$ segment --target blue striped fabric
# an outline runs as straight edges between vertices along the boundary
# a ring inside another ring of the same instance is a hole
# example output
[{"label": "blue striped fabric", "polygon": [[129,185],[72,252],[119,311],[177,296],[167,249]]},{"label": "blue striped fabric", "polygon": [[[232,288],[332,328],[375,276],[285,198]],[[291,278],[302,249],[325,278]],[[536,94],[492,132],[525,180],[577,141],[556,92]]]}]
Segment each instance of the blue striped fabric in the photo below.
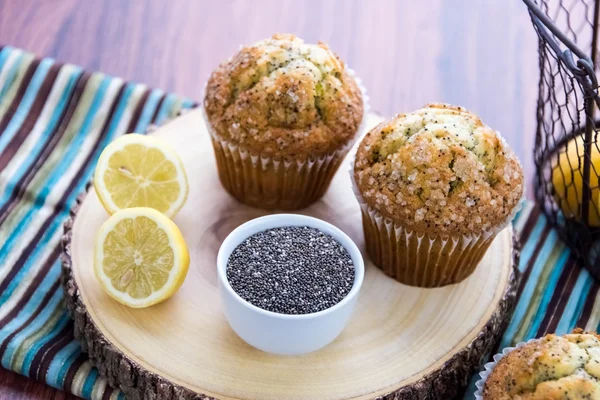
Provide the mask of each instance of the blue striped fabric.
[{"label": "blue striped fabric", "polygon": [[[493,355],[500,352],[502,348],[513,346],[518,343],[550,333],[563,334],[571,332],[574,328],[581,328],[588,331],[598,331],[600,327],[600,306],[599,285],[591,276],[588,271],[580,266],[565,244],[561,242],[553,228],[549,226],[545,216],[530,202],[515,220],[516,231],[522,238],[523,245],[519,269],[523,274],[518,293],[518,300],[514,314],[498,346],[484,361],[490,361]],[[475,372],[464,395],[464,399],[474,399],[475,383],[479,378],[479,374]]]},{"label": "blue striped fabric", "polygon": [[10,47],[0,48],[0,357],[3,367],[85,398],[104,399],[123,398],[122,394],[108,387],[105,379],[101,378],[81,351],[79,343],[73,338],[73,325],[65,310],[60,283],[60,240],[63,224],[78,195],[83,191],[92,174],[97,159],[103,147],[117,136],[131,131],[144,132],[150,124],[158,124],[175,116],[183,108],[189,108],[196,105],[191,101],[106,75],[85,73],[77,66],[60,64],[49,58],[39,60],[29,53]]},{"label": "blue striped fabric", "polygon": [[[175,116],[181,109],[193,107],[192,101],[98,73],[89,74],[72,65],[65,65],[48,58],[40,60],[28,53],[9,47],[0,48],[0,357],[3,367],[86,398],[101,399],[122,398],[121,392],[111,389],[86,358],[73,336],[73,326],[65,311],[60,283],[60,241],[62,225],[77,197],[84,189],[90,178],[101,149],[116,137],[130,131],[143,132],[153,123],[160,123]],[[550,332],[567,333],[576,326],[597,331],[600,320],[599,287],[585,270],[581,269],[536,207],[530,203],[517,215],[514,225],[524,244],[519,268],[523,274],[515,313],[496,350]],[[476,373],[464,397],[472,399]]]}]

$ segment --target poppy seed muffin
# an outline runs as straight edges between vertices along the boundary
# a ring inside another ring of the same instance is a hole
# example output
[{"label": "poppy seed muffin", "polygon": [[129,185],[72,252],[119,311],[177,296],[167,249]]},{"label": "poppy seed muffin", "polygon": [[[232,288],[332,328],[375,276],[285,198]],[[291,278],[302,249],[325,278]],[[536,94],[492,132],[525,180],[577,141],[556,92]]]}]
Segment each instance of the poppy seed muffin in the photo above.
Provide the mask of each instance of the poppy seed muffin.
[{"label": "poppy seed muffin", "polygon": [[[356,154],[353,175],[362,205],[367,248],[374,262],[389,275],[404,283],[417,286],[439,286],[459,282],[472,273],[498,231],[507,224],[523,194],[523,173],[517,158],[499,134],[484,124],[478,117],[461,107],[439,104],[431,104],[412,113],[398,115],[372,129],[361,142]],[[397,228],[389,233],[382,223],[384,218]],[[458,241],[462,242],[459,247],[451,244]],[[426,235],[429,240],[421,240]]]},{"label": "poppy seed muffin", "polygon": [[228,61],[222,64],[212,73],[207,84],[204,102],[205,113],[213,141],[221,182],[230,193],[243,202],[263,208],[297,209],[312,203],[323,195],[355,136],[363,117],[363,101],[357,82],[341,62],[324,43],[308,44],[293,35],[279,34],[242,49]]},{"label": "poppy seed muffin", "polygon": [[600,400],[600,343],[599,336],[594,333],[585,333],[579,330],[574,333],[561,336],[551,334],[537,340],[532,341],[511,351],[501,359],[495,366],[485,382],[483,392],[483,398],[493,400],[554,400],[579,399]]}]

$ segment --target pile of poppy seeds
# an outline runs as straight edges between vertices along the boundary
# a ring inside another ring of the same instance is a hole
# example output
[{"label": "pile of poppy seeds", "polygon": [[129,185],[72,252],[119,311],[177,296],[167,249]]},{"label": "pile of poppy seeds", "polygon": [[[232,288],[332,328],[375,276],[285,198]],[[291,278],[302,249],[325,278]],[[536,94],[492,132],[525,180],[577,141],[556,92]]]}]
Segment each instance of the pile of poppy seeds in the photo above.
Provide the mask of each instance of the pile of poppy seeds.
[{"label": "pile of poppy seeds", "polygon": [[305,314],[318,312],[331,307],[340,302],[350,291],[354,283],[355,269],[351,258],[346,249],[332,237],[314,228],[293,226],[269,229],[250,236],[234,249],[229,258],[226,270],[227,278],[233,290],[245,300],[258,307],[270,311],[283,314]]}]

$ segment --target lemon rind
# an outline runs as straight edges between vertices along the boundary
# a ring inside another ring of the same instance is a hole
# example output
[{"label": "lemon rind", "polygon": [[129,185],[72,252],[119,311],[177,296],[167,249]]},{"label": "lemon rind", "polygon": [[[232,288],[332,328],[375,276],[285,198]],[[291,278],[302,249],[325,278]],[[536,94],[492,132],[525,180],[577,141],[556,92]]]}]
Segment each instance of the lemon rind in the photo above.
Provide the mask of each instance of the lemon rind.
[{"label": "lemon rind", "polygon": [[189,192],[189,187],[187,175],[181,159],[177,155],[176,151],[161,140],[153,137],[140,134],[133,133],[122,136],[108,144],[102,152],[97,163],[93,179],[94,188],[102,205],[109,214],[114,214],[122,209],[115,204],[109,191],[106,187],[103,178],[103,174],[108,168],[109,161],[112,155],[126,146],[132,144],[140,144],[149,148],[155,148],[161,151],[167,160],[172,162],[176,169],[182,193],[176,201],[172,203],[169,209],[164,212],[165,215],[172,218],[176,215],[186,202]]},{"label": "lemon rind", "polygon": [[[94,252],[94,272],[100,284],[108,295],[120,303],[133,308],[144,308],[161,302],[169,298],[178,291],[186,277],[189,266],[189,254],[183,236],[175,223],[159,211],[148,207],[135,207],[118,211],[102,224],[96,236]],[[145,298],[139,299],[133,298],[129,294],[116,290],[102,269],[104,243],[108,234],[114,229],[117,223],[128,218],[135,218],[141,216],[148,217],[158,225],[167,235],[170,247],[174,250],[174,262],[167,281],[162,288]]]}]

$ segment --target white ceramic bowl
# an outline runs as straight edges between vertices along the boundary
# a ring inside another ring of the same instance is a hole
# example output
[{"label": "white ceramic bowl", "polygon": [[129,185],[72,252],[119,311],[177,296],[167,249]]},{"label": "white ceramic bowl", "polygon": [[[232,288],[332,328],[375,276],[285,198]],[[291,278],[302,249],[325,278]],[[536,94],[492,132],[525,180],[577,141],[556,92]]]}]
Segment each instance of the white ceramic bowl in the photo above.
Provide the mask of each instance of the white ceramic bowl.
[{"label": "white ceramic bowl", "polygon": [[[255,219],[245,223],[237,228],[225,239],[220,248],[217,259],[219,290],[226,318],[234,331],[247,343],[263,351],[283,355],[298,355],[318,350],[333,341],[341,332],[347,323],[354,308],[364,275],[364,264],[360,251],[351,239],[337,227],[316,218],[293,214],[276,214]],[[229,258],[234,249],[249,236],[267,229],[286,226],[307,226],[312,227],[332,236],[348,251],[355,268],[355,278],[353,286],[347,296],[334,306],[322,311],[308,314],[292,315],[281,314],[265,310],[253,305],[240,297],[232,288],[226,277],[226,269]]]}]

